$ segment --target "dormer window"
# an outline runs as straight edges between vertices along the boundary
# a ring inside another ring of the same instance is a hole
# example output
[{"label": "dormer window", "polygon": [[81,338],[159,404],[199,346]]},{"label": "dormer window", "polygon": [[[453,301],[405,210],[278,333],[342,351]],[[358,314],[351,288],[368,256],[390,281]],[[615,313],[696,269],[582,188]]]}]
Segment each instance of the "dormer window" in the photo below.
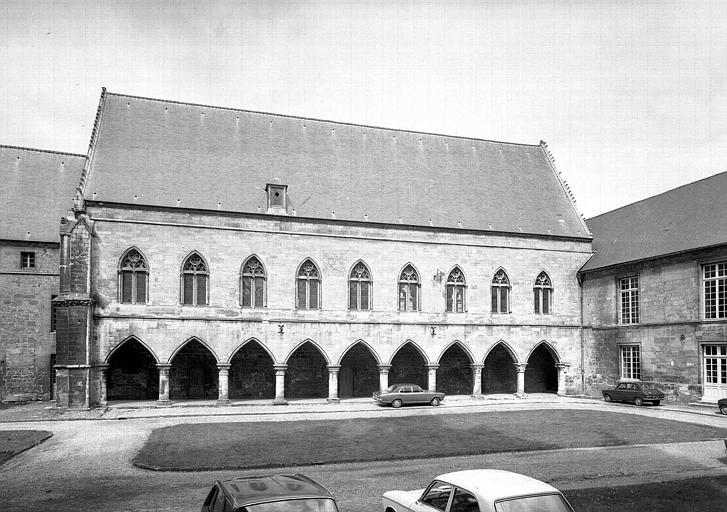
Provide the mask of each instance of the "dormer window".
[{"label": "dormer window", "polygon": [[267,212],[275,214],[286,214],[287,198],[287,185],[273,184],[266,184],[267,202]]}]

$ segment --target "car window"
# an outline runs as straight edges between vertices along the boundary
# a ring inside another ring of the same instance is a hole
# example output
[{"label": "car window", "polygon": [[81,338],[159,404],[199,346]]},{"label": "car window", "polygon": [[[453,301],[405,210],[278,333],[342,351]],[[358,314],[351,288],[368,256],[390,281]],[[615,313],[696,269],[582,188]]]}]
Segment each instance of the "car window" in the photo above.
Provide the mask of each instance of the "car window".
[{"label": "car window", "polygon": [[291,499],[257,504],[248,506],[242,509],[247,512],[339,512],[333,499],[321,498],[306,498],[304,499]]},{"label": "car window", "polygon": [[213,505],[216,496],[218,491],[218,488],[215,484],[211,490],[208,495],[204,502],[203,506],[205,507],[209,507]]},{"label": "car window", "polygon": [[214,512],[224,512],[225,503],[226,501],[224,493],[218,493],[217,497],[216,498],[214,508]]},{"label": "car window", "polygon": [[411,387],[407,386],[404,386],[400,388],[400,392],[403,393],[410,393],[411,391]]},{"label": "car window", "polygon": [[417,385],[418,386],[412,386],[413,393],[414,392],[421,392],[424,390],[421,387]]},{"label": "car window", "polygon": [[616,388],[617,389],[626,389],[626,384],[618,384]]},{"label": "car window", "polygon": [[424,493],[420,501],[425,504],[442,511],[446,510],[447,505],[452,491],[452,485],[442,482],[435,481]]},{"label": "car window", "polygon": [[479,508],[477,500],[475,496],[469,492],[462,489],[456,489],[450,508],[450,512],[479,512]]},{"label": "car window", "polygon": [[548,495],[530,496],[499,501],[495,503],[495,508],[496,512],[573,512],[571,508],[560,494],[550,494]]}]

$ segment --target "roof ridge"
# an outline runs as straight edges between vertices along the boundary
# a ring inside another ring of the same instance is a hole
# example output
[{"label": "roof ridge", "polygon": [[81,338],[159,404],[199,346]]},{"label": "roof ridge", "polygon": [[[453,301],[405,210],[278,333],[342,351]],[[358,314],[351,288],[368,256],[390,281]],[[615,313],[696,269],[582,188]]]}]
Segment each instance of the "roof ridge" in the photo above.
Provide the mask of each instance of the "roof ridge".
[{"label": "roof ridge", "polygon": [[592,217],[587,220],[593,220],[603,216],[609,215],[623,209],[628,208],[633,206],[676,191],[684,188],[693,186],[699,183],[716,177],[722,175],[727,174],[727,171],[722,171],[706,177],[681,185],[630,203]]},{"label": "roof ridge", "polygon": [[103,88],[104,93],[107,95],[158,102],[215,109],[222,110],[272,116],[290,119],[295,119],[357,127],[423,135],[427,135],[474,141],[530,147],[539,147],[541,144],[532,144],[493,140],[457,135],[452,135],[421,131],[362,124],[309,117],[299,116],[262,111],[212,105],[189,102],[174,100],[170,100],[118,93],[108,92]]},{"label": "roof ridge", "polygon": [[67,152],[52,150],[11,145],[0,144],[0,148],[13,149],[18,150],[39,152],[46,153],[56,154],[61,155],[74,156],[86,158],[87,155],[77,153]]}]

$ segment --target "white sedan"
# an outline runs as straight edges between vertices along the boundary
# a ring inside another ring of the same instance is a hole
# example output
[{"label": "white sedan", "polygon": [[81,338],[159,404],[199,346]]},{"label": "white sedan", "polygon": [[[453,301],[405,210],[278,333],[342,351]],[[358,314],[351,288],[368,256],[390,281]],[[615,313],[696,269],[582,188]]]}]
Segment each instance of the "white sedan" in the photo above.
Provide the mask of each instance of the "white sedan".
[{"label": "white sedan", "polygon": [[390,490],[383,495],[384,512],[573,512],[572,508],[562,494],[555,488],[536,479],[516,473],[500,470],[480,469],[446,473],[435,478],[427,488],[413,491]]}]

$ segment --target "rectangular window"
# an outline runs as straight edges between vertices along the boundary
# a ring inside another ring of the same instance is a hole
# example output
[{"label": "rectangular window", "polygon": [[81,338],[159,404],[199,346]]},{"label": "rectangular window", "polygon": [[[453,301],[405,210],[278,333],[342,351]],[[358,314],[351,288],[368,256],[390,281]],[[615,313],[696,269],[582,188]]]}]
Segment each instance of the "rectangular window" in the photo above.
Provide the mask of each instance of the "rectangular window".
[{"label": "rectangular window", "polygon": [[207,276],[202,274],[198,274],[194,277],[196,277],[197,292],[197,296],[196,305],[200,306],[207,305]]},{"label": "rectangular window", "polygon": [[243,277],[242,282],[242,307],[252,307],[252,279],[249,277]]},{"label": "rectangular window", "polygon": [[317,280],[309,280],[309,309],[318,309],[319,305],[318,304],[318,284],[319,284]]},{"label": "rectangular window", "polygon": [[128,303],[132,302],[132,283],[133,273],[131,272],[125,271],[121,273],[122,283],[122,302],[126,302]]},{"label": "rectangular window", "polygon": [[727,346],[723,345],[706,345],[704,351],[705,384],[727,384]]},{"label": "rectangular window", "polygon": [[620,347],[620,354],[621,378],[626,379],[641,379],[640,345],[624,345]]},{"label": "rectangular window", "polygon": [[136,272],[136,304],[142,304],[146,302],[146,281],[147,275],[143,272]]},{"label": "rectangular window", "polygon": [[704,265],[703,270],[704,294],[704,317],[707,319],[718,319],[727,317],[727,263],[717,263],[715,264]]},{"label": "rectangular window", "polygon": [[33,252],[21,251],[21,268],[35,268],[35,253]]},{"label": "rectangular window", "polygon": [[194,291],[193,287],[194,275],[192,274],[184,274],[183,279],[183,303],[189,305],[194,305]]},{"label": "rectangular window", "polygon": [[254,308],[261,308],[265,306],[264,298],[265,280],[257,276],[254,280]]},{"label": "rectangular window", "polygon": [[639,286],[638,275],[619,279],[620,300],[619,305],[619,324],[635,324],[639,322]]}]

